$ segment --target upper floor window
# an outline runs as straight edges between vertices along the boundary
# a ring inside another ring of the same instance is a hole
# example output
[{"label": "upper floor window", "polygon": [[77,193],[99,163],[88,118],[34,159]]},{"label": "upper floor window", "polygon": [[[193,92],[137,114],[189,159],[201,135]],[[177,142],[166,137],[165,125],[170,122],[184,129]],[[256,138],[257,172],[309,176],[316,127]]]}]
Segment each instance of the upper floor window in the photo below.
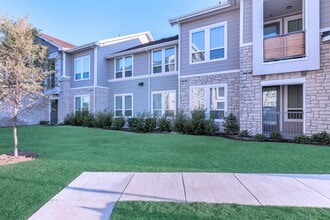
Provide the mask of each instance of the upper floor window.
[{"label": "upper floor window", "polygon": [[75,112],[89,112],[90,104],[90,99],[89,95],[83,95],[79,96],[76,96],[75,99]]},{"label": "upper floor window", "polygon": [[133,57],[131,56],[126,56],[128,57],[121,58],[117,58],[115,61],[115,77],[116,79],[121,78],[132,77],[133,73]]},{"label": "upper floor window", "polygon": [[167,72],[171,72],[176,70],[176,52],[175,47],[170,47],[172,48],[168,48],[160,50],[153,51],[152,56],[153,69],[153,73],[160,73]]},{"label": "upper floor window", "polygon": [[74,62],[74,66],[75,78],[76,81],[81,80],[89,79],[90,77],[90,56],[86,56],[84,57],[76,58]]},{"label": "upper floor window", "polygon": [[227,55],[227,21],[222,23],[217,24],[210,26],[204,27],[190,31],[190,63],[206,62],[218,60],[226,59]]},{"label": "upper floor window", "polygon": [[50,89],[51,89],[55,88],[56,84],[56,79],[55,66],[56,60],[55,58],[53,59],[49,59],[48,61],[48,65],[47,67],[48,71],[52,71],[53,72],[49,75],[48,75],[46,79],[47,83],[46,82],[47,87],[45,88]]}]

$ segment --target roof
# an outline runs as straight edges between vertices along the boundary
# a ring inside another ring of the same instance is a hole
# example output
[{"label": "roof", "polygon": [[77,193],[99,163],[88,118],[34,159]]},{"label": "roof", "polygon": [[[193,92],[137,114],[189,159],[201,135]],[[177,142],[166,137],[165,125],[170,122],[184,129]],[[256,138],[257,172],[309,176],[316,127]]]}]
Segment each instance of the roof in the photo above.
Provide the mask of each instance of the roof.
[{"label": "roof", "polygon": [[231,6],[235,6],[236,4],[236,0],[221,0],[218,5],[213,6],[200,10],[193,12],[177,17],[170,19],[169,22],[172,26],[184,21],[194,18],[198,16],[208,15],[210,13],[219,11],[219,10],[228,8]]},{"label": "roof", "polygon": [[178,35],[177,35],[170,37],[166,38],[162,38],[162,39],[143,44],[126,49],[115,53],[107,56],[104,58],[109,59],[116,57],[134,53],[151,49],[158,48],[156,47],[168,46],[168,45],[176,43],[178,40]]},{"label": "roof", "polygon": [[72,44],[67,42],[51,36],[40,32],[39,35],[41,37],[50,43],[58,47],[58,48],[69,49],[76,47],[76,46]]},{"label": "roof", "polygon": [[79,46],[78,46],[67,51],[65,52],[72,53],[87,49],[88,48],[98,46],[105,46],[125,41],[131,39],[137,38],[138,37],[145,36],[145,40],[141,42],[148,42],[153,41],[152,34],[151,36],[150,32],[141,32],[143,33],[139,33],[128,35],[113,38],[109,38],[104,40],[96,41]]}]

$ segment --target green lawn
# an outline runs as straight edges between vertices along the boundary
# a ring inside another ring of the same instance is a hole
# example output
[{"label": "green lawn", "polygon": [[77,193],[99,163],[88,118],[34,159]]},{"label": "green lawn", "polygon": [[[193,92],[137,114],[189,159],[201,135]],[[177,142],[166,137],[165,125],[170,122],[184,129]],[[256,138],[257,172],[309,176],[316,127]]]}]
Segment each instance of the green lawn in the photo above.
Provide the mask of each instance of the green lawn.
[{"label": "green lawn", "polygon": [[[192,171],[215,172],[256,172],[279,173],[330,173],[330,164],[329,159],[330,151],[329,147],[290,144],[245,142],[230,140],[218,137],[154,134],[141,134],[74,127],[49,127],[33,126],[19,128],[20,150],[37,152],[41,157],[35,161],[5,166],[0,167],[0,188],[1,192],[0,207],[0,219],[25,219],[29,216],[83,171]],[[0,153],[6,153],[12,150],[12,130],[8,128],[1,128],[0,133]],[[326,212],[330,212],[329,208]]]}]

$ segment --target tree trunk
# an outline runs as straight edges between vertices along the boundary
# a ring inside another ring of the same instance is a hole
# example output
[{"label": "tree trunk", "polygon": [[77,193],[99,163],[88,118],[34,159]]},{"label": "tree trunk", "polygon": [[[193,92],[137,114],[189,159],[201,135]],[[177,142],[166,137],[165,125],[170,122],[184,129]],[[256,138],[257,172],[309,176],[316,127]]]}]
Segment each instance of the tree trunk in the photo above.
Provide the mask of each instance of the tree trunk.
[{"label": "tree trunk", "polygon": [[14,116],[13,121],[13,129],[14,145],[14,156],[17,157],[18,157],[18,142],[17,127],[17,116]]}]

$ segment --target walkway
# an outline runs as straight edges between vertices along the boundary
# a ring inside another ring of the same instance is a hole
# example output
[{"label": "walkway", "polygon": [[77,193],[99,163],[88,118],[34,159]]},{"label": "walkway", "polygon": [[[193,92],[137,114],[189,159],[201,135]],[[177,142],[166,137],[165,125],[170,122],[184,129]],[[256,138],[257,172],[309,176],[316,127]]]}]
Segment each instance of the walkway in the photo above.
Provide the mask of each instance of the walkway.
[{"label": "walkway", "polygon": [[253,205],[290,206],[311,207],[325,207],[330,208],[330,175],[293,175],[271,174],[245,174],[223,173],[127,173],[85,172],[78,177],[37,211],[29,220],[42,219],[59,219],[64,220],[69,219],[108,220],[114,206],[117,201],[156,201],[179,202],[199,202]]}]

